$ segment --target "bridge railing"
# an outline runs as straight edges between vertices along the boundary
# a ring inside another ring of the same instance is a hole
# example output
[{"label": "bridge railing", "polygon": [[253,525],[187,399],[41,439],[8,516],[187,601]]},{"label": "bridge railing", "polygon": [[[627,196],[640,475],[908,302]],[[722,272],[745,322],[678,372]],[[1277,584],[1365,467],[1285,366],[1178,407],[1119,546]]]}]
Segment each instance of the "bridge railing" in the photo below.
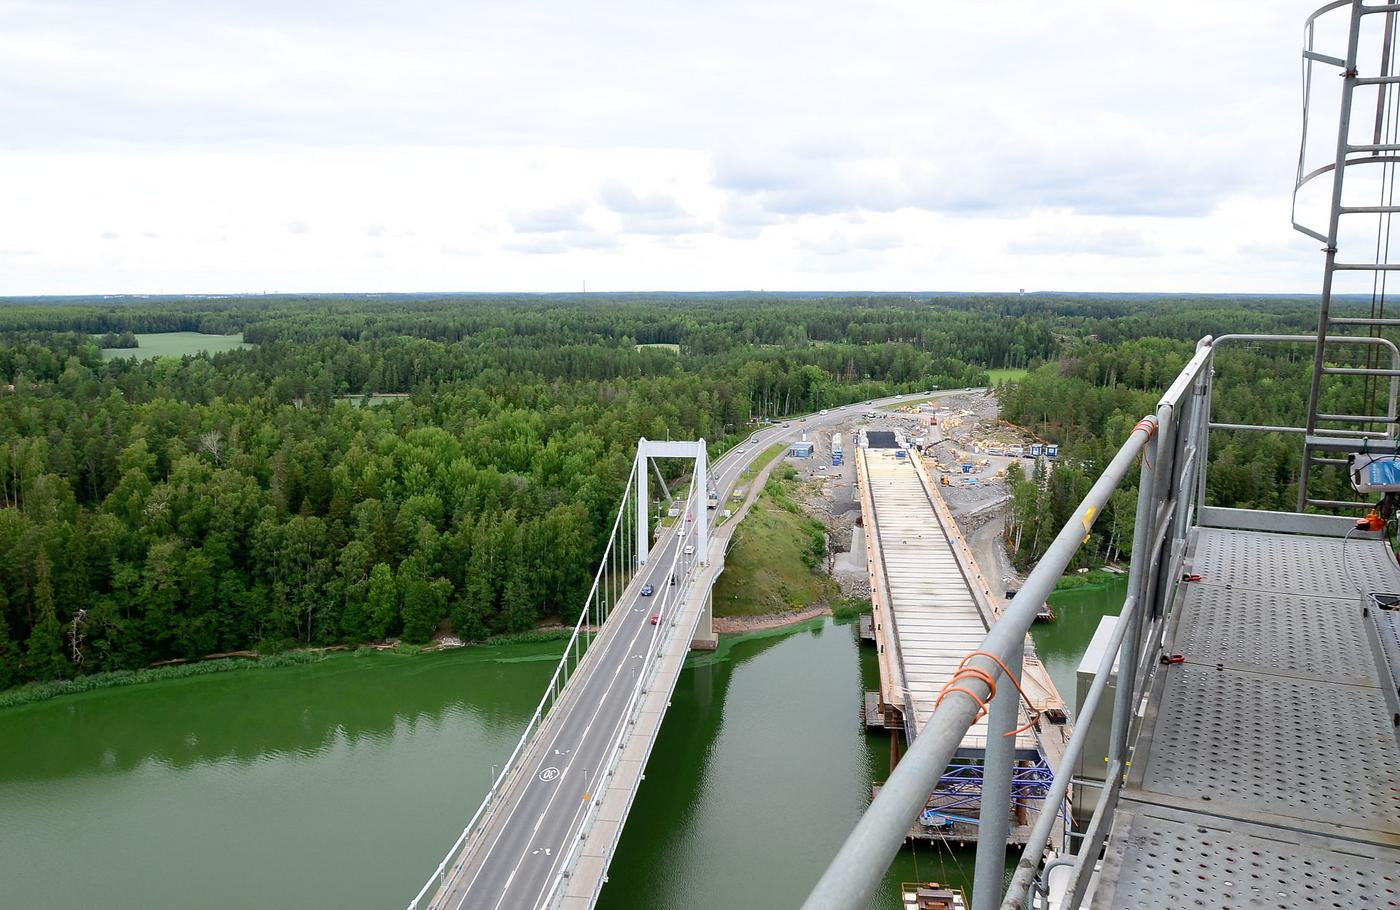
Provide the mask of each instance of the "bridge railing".
[{"label": "bridge railing", "polygon": [[507,760],[493,777],[490,788],[475,812],[434,872],[407,906],[409,910],[419,910],[425,898],[445,884],[449,876],[451,864],[461,851],[467,840],[488,818],[490,809],[512,781],[518,769],[520,760],[551,709],[562,696],[569,680],[586,657],[592,642],[594,629],[601,631],[613,605],[624,591],[636,568],[630,514],[638,462],[634,462],[608,541],[587,598],[545,692]]},{"label": "bridge railing", "polygon": [[[1164,619],[1181,576],[1189,531],[1204,510],[1209,437],[1211,430],[1306,434],[1306,428],[1213,422],[1210,414],[1215,351],[1227,344],[1316,344],[1316,336],[1234,334],[1205,338],[1151,413],[1138,423],[967,663],[970,668],[952,683],[929,722],[898,765],[804,904],[805,910],[831,910],[865,905],[975,718],[987,705],[989,726],[973,910],[1018,910],[1046,891],[1039,866],[1059,813],[1049,809],[1063,804],[1094,715],[1111,679],[1117,676],[1104,782],[1092,815],[1072,853],[1066,842],[1055,864],[1072,866],[1062,907],[1079,908],[1106,839],[1128,765],[1133,707],[1151,680]],[[1009,672],[1019,677],[1022,643],[1036,614],[1083,543],[1111,495],[1140,459],[1138,493],[1127,593],[1111,639],[1077,714],[1078,721],[1008,888],[1002,893],[1008,813],[986,810],[1011,801],[1014,749],[1003,747],[1017,717],[1015,686],[991,687]],[[1386,431],[1331,431],[1337,451],[1359,450],[1378,437],[1392,443],[1397,414],[1397,383],[1393,378],[1384,414],[1368,418],[1363,415],[1331,415],[1331,419],[1384,425]],[[1400,349],[1382,337],[1328,337],[1327,342],[1376,345],[1392,359],[1392,371],[1400,374]],[[1335,509],[1357,504],[1308,499],[1310,505]],[[1297,518],[1262,520],[1262,526],[1280,529]]]},{"label": "bridge railing", "polygon": [[[623,721],[610,749],[607,764],[597,770],[598,791],[603,790],[603,782],[612,778],[628,744],[644,698],[652,688],[665,647],[669,640],[678,612],[688,599],[696,574],[691,572],[676,573],[683,547],[676,546],[667,574],[679,577],[679,583],[675,588],[668,587],[658,610],[659,622],[655,624],[638,679],[622,715]],[[591,799],[582,819],[578,833],[563,860],[542,906],[557,907],[565,896],[566,884],[575,867],[587,835],[603,801],[599,792],[598,798]],[[709,520],[705,513],[706,504],[693,493],[700,488],[698,472],[692,476],[692,507],[703,520]],[[599,875],[589,897],[590,907],[595,903],[606,880],[606,875]],[[694,538],[697,521],[687,528],[683,544]],[[619,825],[614,835],[613,848],[622,831]],[[653,738],[659,731],[659,725],[651,731]]]},{"label": "bridge railing", "polygon": [[1138,423],[979,646],[965,661],[967,670],[953,678],[928,723],[896,767],[805,902],[805,910],[838,910],[866,906],[969,728],[985,708],[989,723],[973,910],[1016,910],[1026,901],[1070,784],[1073,768],[1086,743],[1088,724],[1079,723],[1066,748],[1011,884],[1003,895],[1005,845],[1010,812],[988,811],[988,806],[1009,805],[1012,798],[1017,691],[1003,680],[1007,672],[1019,677],[1024,639],[1039,610],[1082,545],[1116,489],[1139,462],[1138,499],[1127,595],[1109,647],[1077,716],[1092,717],[1116,665],[1118,674],[1105,782],[1093,816],[1074,857],[1072,893],[1081,900],[1106,833],[1125,768],[1133,704],[1152,665],[1140,659],[1156,635],[1179,575],[1204,473],[1205,436],[1209,428],[1209,381],[1214,339],[1206,338],[1152,413]]}]

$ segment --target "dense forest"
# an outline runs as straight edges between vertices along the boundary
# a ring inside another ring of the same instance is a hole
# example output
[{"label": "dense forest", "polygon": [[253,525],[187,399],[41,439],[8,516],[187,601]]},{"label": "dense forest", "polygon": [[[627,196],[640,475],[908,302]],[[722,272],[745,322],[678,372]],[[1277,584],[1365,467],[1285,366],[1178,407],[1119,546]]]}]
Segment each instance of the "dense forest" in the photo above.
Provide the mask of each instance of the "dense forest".
[{"label": "dense forest", "polygon": [[[1142,416],[1155,412],[1157,401],[1193,354],[1193,343],[1165,338],[1142,338],[1109,345],[1084,339],[1066,346],[1058,361],[1047,363],[999,391],[1003,417],[1063,446],[1055,467],[1040,462],[1029,479],[1013,474],[1009,538],[1016,562],[1024,568],[1037,560]],[[1313,356],[1310,343],[1289,345],[1266,344],[1224,348],[1216,355],[1212,419],[1221,423],[1279,426],[1303,426]],[[1300,436],[1279,433],[1215,430],[1210,439],[1206,504],[1288,511],[1295,510],[1302,451]],[[1085,566],[1125,558],[1132,545],[1138,478],[1133,471],[1115,493],[1074,565]],[[1351,377],[1324,384],[1322,413],[1370,414],[1385,410],[1385,393],[1374,379]],[[1333,466],[1314,467],[1308,490],[1313,498],[1354,499],[1343,473]]]},{"label": "dense forest", "polygon": [[[1315,318],[1313,300],[1297,299],[999,296],[640,295],[590,296],[353,296],[11,300],[0,304],[0,687],[228,651],[385,639],[427,640],[446,621],[465,639],[531,628],[544,618],[575,619],[639,437],[705,437],[716,454],[742,437],[752,422],[917,388],[983,384],[989,367],[1030,367],[1027,381],[1002,391],[1010,417],[1063,440],[1074,454],[1033,493],[1051,523],[1180,365],[1196,335],[1219,330],[1305,331]],[[210,355],[103,359],[101,347],[139,348],[138,334],[176,331],[241,332],[253,347]],[[1285,495],[1254,471],[1258,450],[1225,451],[1215,457],[1239,460],[1225,500],[1244,502]],[[407,395],[372,408],[360,397],[377,393]],[[1282,479],[1288,458],[1277,455],[1273,475]],[[1281,382],[1296,366],[1278,361]],[[1259,400],[1260,414],[1283,404]],[[1255,369],[1243,355],[1240,378]]]}]

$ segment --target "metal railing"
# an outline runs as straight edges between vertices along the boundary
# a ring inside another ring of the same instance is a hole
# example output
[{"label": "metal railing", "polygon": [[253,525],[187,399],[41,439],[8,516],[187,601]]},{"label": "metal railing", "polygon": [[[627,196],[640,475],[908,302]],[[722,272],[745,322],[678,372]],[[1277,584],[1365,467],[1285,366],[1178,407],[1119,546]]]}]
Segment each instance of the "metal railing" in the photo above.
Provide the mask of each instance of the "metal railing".
[{"label": "metal railing", "polygon": [[514,780],[520,759],[552,708],[563,696],[571,675],[570,664],[575,675],[591,648],[594,627],[601,630],[609,615],[611,607],[620,597],[635,570],[634,558],[627,548],[630,540],[629,509],[638,464],[635,460],[608,541],[587,598],[545,692],[512,751],[477,809],[434,872],[407,906],[408,910],[417,910],[429,892],[446,884],[449,866],[471,836],[485,821],[496,800]]},{"label": "metal railing", "polygon": [[[642,700],[651,690],[665,647],[670,643],[678,613],[689,597],[696,575],[692,570],[682,573],[677,587],[667,587],[656,615],[660,617],[653,631],[636,685],[621,716],[622,722],[609,750],[609,762],[597,772],[598,790],[603,790],[602,782],[612,778],[629,742],[642,706]],[[603,800],[600,792],[596,798],[590,799],[579,826],[579,834],[574,839],[550,887],[551,891],[541,905],[557,907],[565,895],[565,885],[571,875],[588,832]],[[595,902],[606,880],[606,875],[599,875],[589,898],[590,906]],[[676,546],[667,573],[674,576],[682,553],[682,546]],[[704,502],[693,494],[702,520],[708,522]],[[699,521],[691,524],[682,542],[689,541],[696,531]],[[622,828],[620,824],[616,829],[610,851],[621,837]],[[699,489],[699,471],[692,479],[692,491]],[[658,723],[650,732],[653,743],[660,727]],[[697,622],[702,611],[696,611]]]},{"label": "metal railing", "polygon": [[1121,683],[1116,688],[1105,783],[1075,858],[1069,893],[1081,900],[1107,831],[1126,766],[1133,702],[1153,664],[1140,658],[1156,636],[1180,571],[1202,478],[1209,419],[1208,395],[1213,338],[1201,340],[1195,353],[1155,409],[1135,427],[967,663],[980,672],[960,677],[957,690],[949,689],[923,731],[911,745],[804,904],[805,910],[843,910],[866,905],[978,714],[988,704],[988,747],[983,770],[981,825],[973,908],[1019,908],[1028,899],[1040,862],[1065,799],[1075,763],[1086,745],[1088,724],[1078,723],[1044,796],[1043,806],[1008,890],[1001,894],[1009,812],[989,811],[987,805],[1009,805],[1013,798],[1014,730],[1018,695],[1013,685],[988,686],[984,679],[1001,680],[1004,665],[1018,676],[1025,637],[1041,606],[1083,543],[1113,493],[1139,459],[1139,495],[1127,595],[1110,645],[1079,711],[1080,719],[1093,716],[1116,662]]},{"label": "metal railing", "polygon": [[[1113,676],[1116,680],[1104,784],[1074,853],[1054,859],[1054,866],[1071,865],[1063,908],[1080,907],[1109,831],[1128,765],[1135,704],[1150,684],[1164,621],[1182,573],[1188,535],[1205,500],[1210,430],[1305,433],[1304,427],[1224,423],[1210,419],[1214,356],[1222,344],[1310,344],[1316,336],[1234,334],[1205,338],[1151,413],[1142,418],[967,663],[976,670],[957,679],[857,825],[804,904],[805,910],[842,910],[866,905],[913,823],[947,770],[960,742],[985,705],[988,710],[988,746],[983,768],[981,821],[973,897],[973,910],[1019,910],[1046,892],[1040,864],[1067,795],[1075,767],[1085,747],[1092,718]],[[1078,712],[1076,724],[1008,888],[1002,893],[1008,812],[987,810],[1015,800],[1013,731],[1017,714],[1017,693],[1013,685],[988,686],[982,677],[1000,681],[1007,671],[1019,676],[1024,639],[1041,606],[1089,534],[1111,495],[1140,459],[1138,493],[1127,593],[1109,643]],[[1393,440],[1397,414],[1397,386],[1392,382],[1386,413],[1369,419],[1388,428],[1368,436],[1352,430],[1335,444],[1359,449],[1377,436]],[[1381,337],[1338,336],[1330,342],[1381,345],[1400,371],[1400,349]],[[1310,499],[1310,504],[1334,507],[1352,504]]]}]

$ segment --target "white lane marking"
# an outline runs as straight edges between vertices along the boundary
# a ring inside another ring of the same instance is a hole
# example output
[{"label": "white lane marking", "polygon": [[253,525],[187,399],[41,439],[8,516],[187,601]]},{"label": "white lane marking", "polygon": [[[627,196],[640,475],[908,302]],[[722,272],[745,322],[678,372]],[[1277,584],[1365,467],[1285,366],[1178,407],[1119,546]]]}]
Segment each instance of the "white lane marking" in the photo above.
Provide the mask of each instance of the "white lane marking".
[{"label": "white lane marking", "polygon": [[[502,833],[509,828],[511,820],[523,801],[525,796],[529,791],[528,783],[521,789],[515,805],[507,815],[502,824],[497,828],[495,837],[489,848],[482,854],[475,873],[462,893],[462,897],[456,905],[456,910],[460,910],[465,904],[467,897],[486,865],[486,861],[494,851]],[[580,738],[580,742],[586,741],[588,734],[607,700],[621,673],[624,664],[619,662],[612,676],[608,681],[602,696],[598,698],[596,702],[597,706],[594,711]],[[600,662],[604,661],[620,639],[620,633],[608,641],[600,655]],[[646,629],[646,624],[639,624],[631,640],[627,642],[625,649],[629,652],[640,636]],[[522,855],[506,884],[505,889],[501,896],[502,901],[508,892],[510,883],[524,856]],[[545,812],[549,811],[562,787],[556,787],[546,805]],[[661,608],[664,610],[670,597],[670,592],[668,588],[661,598]],[[551,748],[556,745],[559,737],[563,731],[563,723],[548,746]],[[662,548],[662,557],[652,572],[654,576],[664,562],[664,558],[667,548]],[[675,566],[675,558],[679,551],[671,545],[672,551],[672,563],[668,571],[673,571]],[[535,830],[526,841],[526,851],[534,840]],[[573,756],[566,765],[564,773],[570,768],[577,756]],[[625,718],[619,718],[618,728],[620,728]],[[580,699],[585,696],[580,692]],[[653,637],[657,634],[654,629]],[[606,662],[601,664],[606,667]]]},{"label": "white lane marking", "polygon": [[[615,670],[604,693],[598,700],[597,705],[580,737],[580,743],[587,743],[591,732],[621,674],[623,667],[620,663]],[[611,736],[604,740],[603,744],[606,751],[617,738],[617,732],[621,730],[627,720],[625,709],[618,717]],[[541,892],[546,893],[554,874],[554,870],[558,860],[556,859],[550,866],[543,881]],[[580,809],[576,810],[564,832],[564,836],[561,848],[572,834],[572,829],[578,818]],[[549,812],[563,787],[561,786],[554,791],[546,805],[545,812]],[[633,645],[645,630],[645,626],[640,625],[629,646]],[[536,835],[533,831],[530,838],[526,844],[526,850],[533,841]],[[504,900],[509,889],[509,882],[506,887],[506,892],[502,893],[500,901]],[[571,759],[566,766],[566,773],[572,766],[575,759]],[[522,855],[516,867],[525,859]],[[653,631],[653,640],[657,632]],[[495,905],[499,908],[500,902]],[[561,859],[563,854],[561,849]]]},{"label": "white lane marking", "polygon": [[[487,861],[496,848],[501,836],[510,826],[515,814],[519,809],[529,791],[529,787],[527,783],[517,793],[515,803],[510,809],[503,820],[497,827],[493,838],[489,846],[484,850],[477,851],[480,858],[475,871],[462,892],[462,897],[455,906],[458,910],[465,904],[467,896],[471,891],[479,877],[485,869]],[[599,663],[605,666],[610,657],[610,653],[617,649],[618,643],[622,640],[620,631],[617,635],[610,636],[599,653]],[[563,732],[564,723],[560,723],[546,749],[551,749],[558,745],[559,738]],[[635,634],[632,639],[623,645],[624,652],[629,652],[637,637]],[[459,866],[452,877],[454,881],[452,887],[455,887],[455,880],[460,878],[463,868]],[[542,758],[537,768],[537,772],[543,766],[546,759]],[[642,626],[638,623],[638,634],[642,630]],[[604,691],[610,691],[611,681],[608,690]],[[586,682],[585,688],[589,687]],[[620,672],[621,663],[618,668]]]},{"label": "white lane marking", "polygon": [[[536,910],[549,894],[550,884],[555,875],[555,869],[565,852],[563,848],[573,836],[575,826],[586,809],[586,803],[581,799],[579,804],[564,830],[561,843],[560,857],[551,864],[540,891],[536,896],[534,904]],[[617,741],[619,732],[628,720],[625,709],[619,716],[611,734],[605,741],[606,745]],[[653,628],[652,641],[647,646],[648,650],[654,648],[661,632],[660,627]],[[596,711],[594,716],[591,720],[587,729],[591,729],[597,715]],[[658,658],[662,651],[657,649]]]},{"label": "white lane marking", "polygon": [[[467,886],[466,891],[469,892],[480,874],[485,865],[485,858],[489,856],[494,849],[495,845],[499,840],[500,835],[504,829],[508,827],[510,820],[514,815],[525,795],[528,791],[528,787],[520,792],[515,806],[507,816],[504,823],[498,827],[496,838],[478,866],[477,872]],[[720,475],[722,479],[730,473],[739,471],[745,466],[755,460],[760,453],[756,451],[751,457],[741,459],[736,457],[731,465],[723,470]],[[774,428],[770,431],[761,431],[755,434],[751,438],[756,449],[758,443],[764,442],[768,440],[786,435],[791,435],[791,433],[785,434],[781,432],[779,428]],[[599,661],[600,663],[606,659],[609,651],[613,650],[613,645],[619,640],[619,636],[612,636],[599,655]],[[608,685],[604,692],[604,696],[611,693],[612,689],[616,682],[617,677],[621,670],[621,665],[619,665]],[[592,727],[602,703],[604,699],[600,699],[599,704],[599,709],[594,711],[594,715],[585,729],[584,736],[586,738],[588,732]],[[654,564],[658,569],[664,561],[666,549],[678,548],[674,543],[670,546],[663,548],[661,555],[663,557]],[[675,568],[677,553],[673,552],[670,570],[673,572]],[[669,600],[670,591],[663,596],[663,601],[661,609],[664,611],[667,605],[664,601]],[[648,580],[657,579],[662,573],[658,573],[654,568]],[[661,630],[659,625],[653,630],[653,642]],[[515,873],[513,870],[511,876],[508,878],[506,888],[508,890],[510,884],[514,877]],[[727,457],[736,455],[736,453],[732,452],[721,457],[720,461],[722,461]],[[561,729],[556,731],[555,742],[557,742],[558,737],[562,732],[562,723]],[[457,905],[459,909],[465,901],[466,893],[464,892],[463,897],[463,901]],[[552,796],[550,802],[546,807],[546,813],[554,801]],[[642,608],[638,607],[633,610],[633,612],[644,612]],[[644,625],[638,628],[639,633],[646,630]],[[633,644],[638,636],[634,635],[629,645]],[[534,832],[527,843],[533,842]],[[558,790],[563,788],[556,788],[555,794],[557,795]],[[578,810],[576,810],[575,817],[575,821],[577,818]],[[572,766],[572,759],[568,764]],[[538,821],[535,828],[538,829]],[[828,423],[832,421],[827,421],[823,423]],[[551,875],[553,868],[551,865]],[[572,829],[572,821],[570,827]]]}]

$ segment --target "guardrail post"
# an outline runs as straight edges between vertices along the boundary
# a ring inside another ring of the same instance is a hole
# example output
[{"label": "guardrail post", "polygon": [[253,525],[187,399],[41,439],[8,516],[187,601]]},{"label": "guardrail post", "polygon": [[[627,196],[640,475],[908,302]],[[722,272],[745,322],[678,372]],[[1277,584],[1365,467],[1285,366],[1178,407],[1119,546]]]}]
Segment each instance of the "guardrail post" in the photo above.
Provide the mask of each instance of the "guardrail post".
[{"label": "guardrail post", "polygon": [[994,910],[1000,905],[1009,827],[1012,779],[1017,736],[1008,735],[1016,726],[1020,696],[1016,684],[1021,674],[1024,642],[1024,637],[1008,651],[1004,662],[1013,679],[1001,678],[989,708],[987,741],[984,753],[983,781],[979,812],[979,821],[972,903],[973,910]]},{"label": "guardrail post", "polygon": [[[1133,692],[1144,614],[1149,603],[1145,598],[1148,594],[1152,554],[1149,550],[1154,546],[1153,519],[1157,512],[1156,477],[1148,458],[1145,445],[1139,477],[1139,493],[1136,507],[1133,544],[1130,558],[1127,596],[1135,599],[1138,606],[1127,621],[1131,624],[1120,645],[1108,756],[1109,761],[1125,755],[1133,701]],[[1158,435],[1158,452],[1162,451],[1161,439]]]}]

